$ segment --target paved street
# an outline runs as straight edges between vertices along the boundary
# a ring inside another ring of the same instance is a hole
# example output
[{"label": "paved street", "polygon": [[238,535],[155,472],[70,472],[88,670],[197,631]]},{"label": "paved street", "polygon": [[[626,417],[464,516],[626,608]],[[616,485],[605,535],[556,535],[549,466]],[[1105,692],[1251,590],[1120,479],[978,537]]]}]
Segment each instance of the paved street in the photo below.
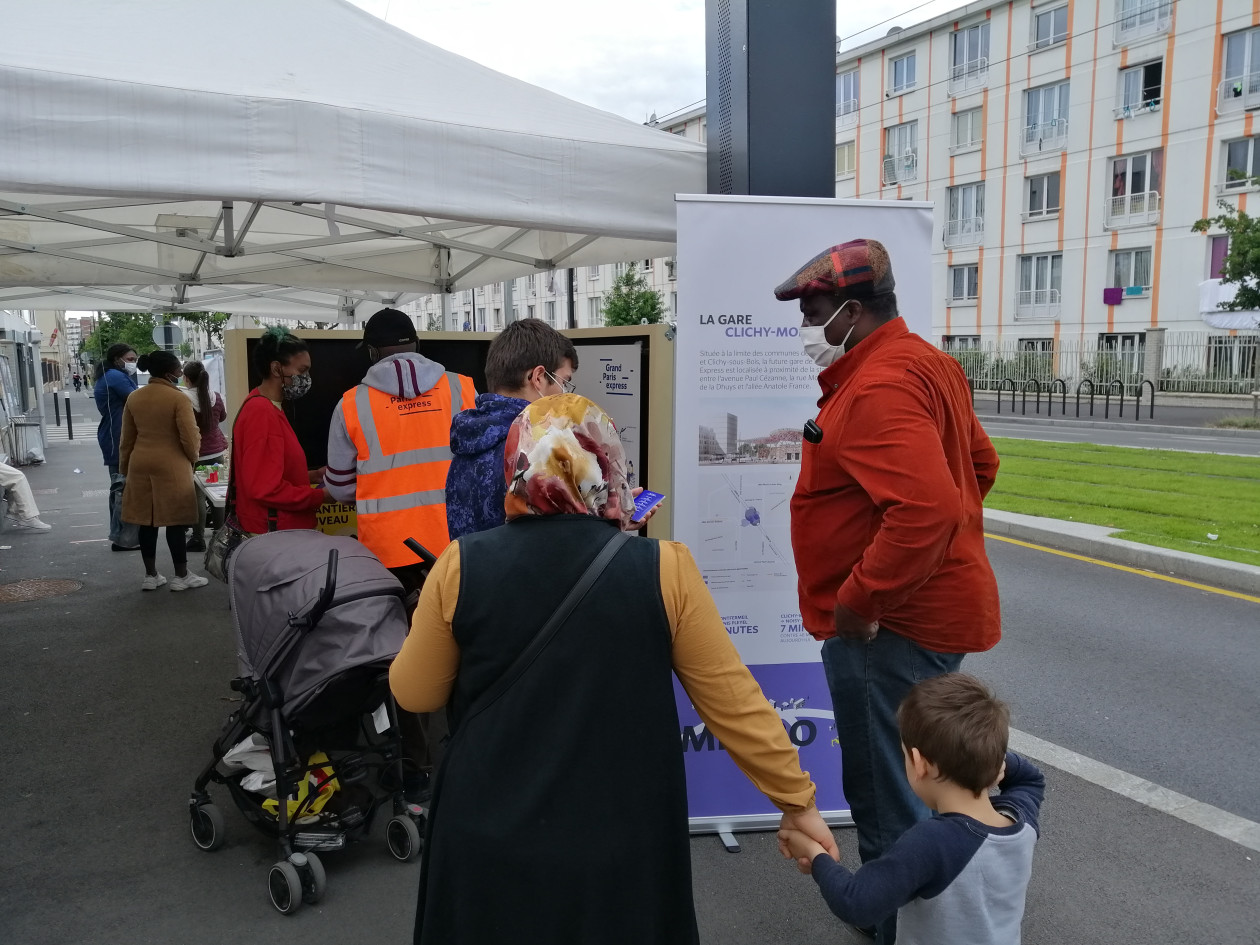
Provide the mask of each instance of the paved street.
[{"label": "paved street", "polygon": [[[275,846],[247,825],[226,797],[220,796],[230,834],[226,848],[210,856],[195,849],[187,835],[186,796],[232,703],[227,681],[235,674],[234,644],[225,588],[218,584],[182,594],[139,592],[142,569],[135,555],[108,551],[104,492],[108,484],[94,441],[95,412],[86,398],[76,412],[76,440],[51,443],[46,465],[26,469],[52,533],[32,536],[0,529],[0,585],[31,578],[82,581],[82,589],[38,601],[0,604],[0,810],[8,827],[4,881],[0,886],[0,942],[27,945],[154,943],[213,945],[244,939],[283,943],[408,941],[419,866],[393,862],[380,838],[324,859],[330,879],[326,901],[285,919],[267,901],[265,879]],[[1260,668],[1260,604],[1101,568],[1000,542],[989,542],[1004,596],[1005,638],[993,652],[969,658],[964,667],[988,678],[1012,704],[1015,728],[1250,820],[1260,820],[1260,763],[1255,756]],[[1260,890],[1260,853],[1054,768],[1047,768],[1049,789],[1024,930],[1028,943],[1253,943]],[[703,941],[725,945],[863,942],[830,917],[813,886],[774,855],[772,834],[741,835],[744,853],[728,855],[712,835],[693,839],[694,880]],[[591,865],[617,853],[619,832],[631,829],[610,810],[607,823],[591,827]],[[839,830],[842,851],[855,863],[853,831]]]},{"label": "paved street", "polygon": [[1135,425],[1126,429],[1113,429],[1080,425],[1052,425],[1003,417],[983,416],[982,425],[991,437],[1010,437],[1069,443],[1086,443],[1143,448],[1221,453],[1252,456],[1260,456],[1260,434],[1249,436],[1234,436],[1222,435],[1206,428],[1199,429],[1185,428],[1185,432],[1153,431]]}]

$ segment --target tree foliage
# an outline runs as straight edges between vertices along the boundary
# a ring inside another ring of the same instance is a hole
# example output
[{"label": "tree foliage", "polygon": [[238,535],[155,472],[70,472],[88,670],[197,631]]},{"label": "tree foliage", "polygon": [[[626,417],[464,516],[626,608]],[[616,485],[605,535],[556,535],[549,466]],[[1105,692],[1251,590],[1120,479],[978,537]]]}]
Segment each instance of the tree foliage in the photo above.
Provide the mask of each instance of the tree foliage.
[{"label": "tree foliage", "polygon": [[1237,290],[1233,299],[1221,302],[1220,307],[1227,311],[1247,311],[1260,309],[1260,218],[1253,217],[1224,201],[1218,201],[1220,212],[1217,216],[1198,220],[1192,227],[1193,232],[1206,233],[1212,230],[1220,230],[1229,237],[1228,250],[1222,266],[1222,283],[1237,285]]},{"label": "tree foliage", "polygon": [[183,312],[170,317],[184,322],[192,328],[206,332],[212,344],[223,345],[222,333],[231,318],[231,314],[223,312]]},{"label": "tree foliage", "polygon": [[149,312],[103,312],[98,319],[94,330],[83,340],[81,350],[84,360],[95,362],[102,361],[108,348],[115,343],[126,343],[139,353],[145,353],[156,349],[152,336],[152,332],[157,323],[154,316]]},{"label": "tree foliage", "polygon": [[602,310],[606,326],[622,326],[659,323],[664,320],[665,310],[661,293],[650,288],[646,280],[637,270],[635,264],[630,264],[624,272],[614,280],[613,287],[605,298]]}]

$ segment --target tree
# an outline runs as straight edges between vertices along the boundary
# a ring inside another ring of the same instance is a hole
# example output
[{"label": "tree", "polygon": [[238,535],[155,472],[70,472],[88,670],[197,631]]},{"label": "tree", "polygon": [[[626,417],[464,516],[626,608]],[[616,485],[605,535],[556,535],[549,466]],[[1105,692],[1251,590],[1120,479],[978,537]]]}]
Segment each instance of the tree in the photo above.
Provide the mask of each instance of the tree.
[{"label": "tree", "polygon": [[187,312],[177,313],[167,317],[178,319],[183,321],[196,330],[200,330],[206,333],[212,344],[223,345],[223,331],[231,319],[231,314],[223,312],[206,312]]},{"label": "tree", "polygon": [[[1215,217],[1198,220],[1192,227],[1192,232],[1205,233],[1212,229],[1219,229],[1229,236],[1228,250],[1222,266],[1222,283],[1238,285],[1234,299],[1221,302],[1220,307],[1227,311],[1246,311],[1260,309],[1260,218],[1253,217],[1224,201],[1217,201],[1221,212]],[[1252,181],[1260,185],[1260,177]]]},{"label": "tree", "polygon": [[636,266],[632,262],[625,271],[615,279],[612,288],[604,301],[602,311],[606,327],[661,323],[664,319],[665,310],[661,293],[650,288],[645,278],[637,272]]},{"label": "tree", "polygon": [[156,324],[154,316],[148,312],[104,312],[97,321],[96,327],[84,340],[82,346],[83,359],[95,362],[103,361],[108,348],[115,343],[126,343],[139,353],[144,353],[157,349],[151,337]]}]

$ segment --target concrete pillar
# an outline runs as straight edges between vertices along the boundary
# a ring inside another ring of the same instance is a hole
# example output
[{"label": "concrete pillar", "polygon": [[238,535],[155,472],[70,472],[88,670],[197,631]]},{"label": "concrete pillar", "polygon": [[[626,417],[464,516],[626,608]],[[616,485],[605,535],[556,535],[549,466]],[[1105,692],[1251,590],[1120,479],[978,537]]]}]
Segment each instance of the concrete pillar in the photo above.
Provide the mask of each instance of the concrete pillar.
[{"label": "concrete pillar", "polygon": [[1142,366],[1142,381],[1150,380],[1158,391],[1162,372],[1164,343],[1166,328],[1148,328],[1145,333],[1145,339]]}]

